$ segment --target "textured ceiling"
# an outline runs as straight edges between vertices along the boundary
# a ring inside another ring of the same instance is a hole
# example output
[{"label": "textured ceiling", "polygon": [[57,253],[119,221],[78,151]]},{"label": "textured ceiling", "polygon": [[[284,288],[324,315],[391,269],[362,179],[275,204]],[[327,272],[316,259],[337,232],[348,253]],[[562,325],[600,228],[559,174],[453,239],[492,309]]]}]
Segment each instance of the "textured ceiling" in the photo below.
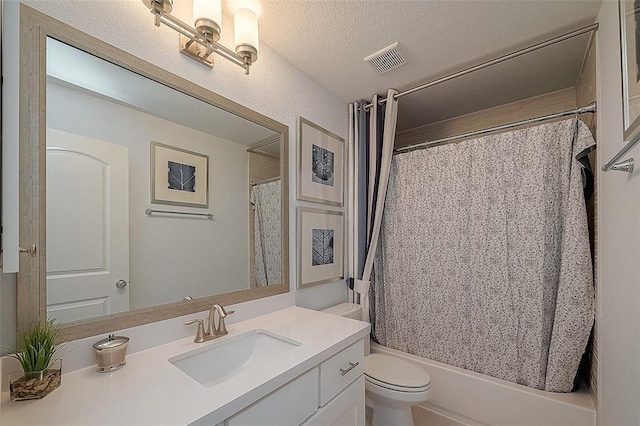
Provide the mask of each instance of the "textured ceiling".
[{"label": "textured ceiling", "polygon": [[[600,6],[600,0],[555,0],[466,1],[338,0],[263,0],[263,11],[260,21],[261,40],[345,102],[371,97],[374,93],[385,93],[388,88],[403,90],[513,51],[594,22]],[[575,85],[589,39],[585,36],[489,69],[438,87],[402,98],[399,105],[398,130],[405,129]],[[380,76],[363,58],[397,41],[400,52],[408,63]]]}]

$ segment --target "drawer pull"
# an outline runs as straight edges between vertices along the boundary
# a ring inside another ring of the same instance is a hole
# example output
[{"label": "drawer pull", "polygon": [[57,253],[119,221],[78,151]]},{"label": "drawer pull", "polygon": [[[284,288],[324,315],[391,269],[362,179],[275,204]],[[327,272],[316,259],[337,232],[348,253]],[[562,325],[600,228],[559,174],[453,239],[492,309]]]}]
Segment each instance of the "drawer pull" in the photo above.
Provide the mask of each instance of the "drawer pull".
[{"label": "drawer pull", "polygon": [[346,369],[340,369],[341,375],[343,376],[350,372],[352,370],[359,365],[359,362],[354,363],[350,362],[349,363],[349,367]]}]

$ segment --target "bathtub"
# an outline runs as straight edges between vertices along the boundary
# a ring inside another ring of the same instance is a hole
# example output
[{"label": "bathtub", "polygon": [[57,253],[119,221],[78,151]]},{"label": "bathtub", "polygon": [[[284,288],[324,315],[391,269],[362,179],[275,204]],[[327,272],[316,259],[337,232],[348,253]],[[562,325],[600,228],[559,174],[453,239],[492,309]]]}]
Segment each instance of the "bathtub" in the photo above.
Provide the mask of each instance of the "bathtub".
[{"label": "bathtub", "polygon": [[491,377],[381,346],[371,341],[371,352],[392,355],[406,360],[426,370],[431,377],[432,397],[421,407],[470,425],[488,425],[523,426],[527,425],[536,426],[568,425],[596,426],[596,411],[589,392],[584,390],[568,393],[559,393],[545,392]]}]

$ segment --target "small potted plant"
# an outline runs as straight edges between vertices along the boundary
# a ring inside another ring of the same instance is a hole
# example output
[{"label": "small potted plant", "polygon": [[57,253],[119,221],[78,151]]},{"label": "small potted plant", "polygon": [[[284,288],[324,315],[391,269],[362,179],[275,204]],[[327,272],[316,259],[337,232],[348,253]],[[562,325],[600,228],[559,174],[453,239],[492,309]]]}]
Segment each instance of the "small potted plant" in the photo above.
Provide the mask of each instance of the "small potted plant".
[{"label": "small potted plant", "polygon": [[59,387],[61,383],[61,376],[62,362],[61,358],[54,358],[54,356],[63,343],[60,340],[60,326],[53,319],[37,323],[29,330],[17,339],[16,351],[12,355],[21,365],[23,371],[17,371],[9,374],[10,388],[10,397],[12,401],[41,399]]}]

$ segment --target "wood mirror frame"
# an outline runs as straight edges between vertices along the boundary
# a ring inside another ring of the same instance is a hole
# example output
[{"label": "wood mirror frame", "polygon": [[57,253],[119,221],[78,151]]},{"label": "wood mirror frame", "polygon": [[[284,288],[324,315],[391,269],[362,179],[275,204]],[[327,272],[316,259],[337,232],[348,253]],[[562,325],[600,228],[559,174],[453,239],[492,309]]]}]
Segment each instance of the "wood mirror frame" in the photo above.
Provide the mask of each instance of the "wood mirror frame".
[{"label": "wood mirror frame", "polygon": [[263,126],[280,134],[280,170],[282,186],[282,283],[185,301],[172,303],[62,324],[62,337],[68,341],[96,335],[207,310],[215,303],[228,305],[289,292],[289,248],[288,151],[289,131],[287,126],[232,101],[110,45],[24,5],[20,5],[20,40],[19,161],[19,218],[19,237],[20,247],[37,246],[37,254],[33,257],[26,253],[20,255],[17,283],[17,335],[21,334],[36,322],[46,318],[46,177],[46,41],[48,37],[55,39],[198,99]]}]

